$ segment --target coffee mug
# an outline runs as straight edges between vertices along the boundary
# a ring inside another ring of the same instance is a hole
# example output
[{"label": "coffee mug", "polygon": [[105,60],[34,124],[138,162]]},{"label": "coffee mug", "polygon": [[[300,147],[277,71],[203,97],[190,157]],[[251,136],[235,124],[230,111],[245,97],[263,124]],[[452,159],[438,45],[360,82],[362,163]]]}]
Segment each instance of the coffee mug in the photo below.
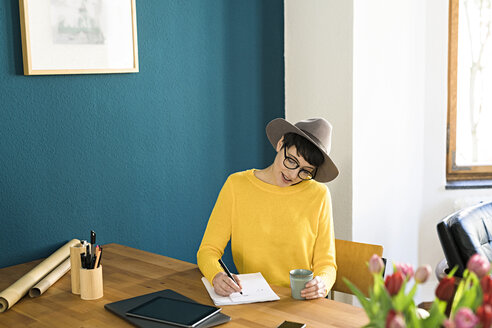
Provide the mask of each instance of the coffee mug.
[{"label": "coffee mug", "polygon": [[301,296],[301,291],[305,288],[305,284],[311,280],[313,279],[313,272],[309,270],[303,269],[296,269],[290,271],[290,276],[291,294],[294,299],[304,300],[305,298]]}]

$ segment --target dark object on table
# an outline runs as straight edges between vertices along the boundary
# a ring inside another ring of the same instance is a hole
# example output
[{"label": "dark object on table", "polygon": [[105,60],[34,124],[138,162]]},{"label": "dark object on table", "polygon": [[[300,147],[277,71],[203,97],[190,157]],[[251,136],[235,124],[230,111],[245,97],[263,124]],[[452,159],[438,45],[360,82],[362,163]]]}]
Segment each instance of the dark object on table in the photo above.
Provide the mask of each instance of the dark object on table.
[{"label": "dark object on table", "polygon": [[[174,325],[163,323],[127,316],[126,313],[137,306],[159,296],[163,297],[176,299],[190,302],[194,302],[194,301],[170,289],[160,291],[143,295],[128,299],[112,303],[106,304],[105,309],[138,327],[147,328],[162,328],[166,327],[173,328],[177,327]],[[218,313],[195,327],[200,328],[207,328],[222,324],[230,321],[230,317],[222,313]]]}]

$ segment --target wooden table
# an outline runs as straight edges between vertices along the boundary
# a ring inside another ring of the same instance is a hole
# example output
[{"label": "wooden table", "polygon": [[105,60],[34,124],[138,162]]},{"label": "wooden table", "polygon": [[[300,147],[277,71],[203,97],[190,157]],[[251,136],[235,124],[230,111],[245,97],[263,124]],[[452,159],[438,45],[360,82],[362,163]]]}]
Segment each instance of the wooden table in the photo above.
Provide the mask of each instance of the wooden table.
[{"label": "wooden table", "polygon": [[[25,297],[4,313],[0,313],[0,327],[134,327],[128,323],[104,309],[105,304],[165,289],[172,289],[198,302],[214,305],[201,281],[202,276],[197,265],[148,252],[116,244],[105,245],[103,263],[104,297],[93,301],[82,301],[78,295],[71,294],[70,272],[38,298]],[[326,299],[320,299],[309,301],[300,301],[290,298],[290,288],[271,286],[280,298],[280,301],[229,306],[223,306],[222,312],[233,319],[223,327],[276,327],[285,320],[307,323],[307,327],[361,327],[369,321],[362,309],[346,304]],[[39,260],[31,262],[0,269],[0,290],[5,289],[38,263]]]}]

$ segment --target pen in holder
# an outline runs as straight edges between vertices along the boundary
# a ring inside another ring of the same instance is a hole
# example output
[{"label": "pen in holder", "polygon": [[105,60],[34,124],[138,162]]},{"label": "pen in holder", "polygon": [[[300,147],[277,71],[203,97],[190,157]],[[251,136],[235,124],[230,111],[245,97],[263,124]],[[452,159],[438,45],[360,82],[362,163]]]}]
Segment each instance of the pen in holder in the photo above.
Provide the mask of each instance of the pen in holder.
[{"label": "pen in holder", "polygon": [[94,300],[103,297],[103,284],[102,269],[102,265],[99,265],[97,268],[91,269],[80,268],[80,291],[81,299],[86,300]]},{"label": "pen in holder", "polygon": [[71,274],[71,289],[73,294],[80,294],[80,272],[79,268],[81,267],[81,259],[80,254],[85,251],[85,247],[80,243],[71,247],[70,248],[70,252]]}]

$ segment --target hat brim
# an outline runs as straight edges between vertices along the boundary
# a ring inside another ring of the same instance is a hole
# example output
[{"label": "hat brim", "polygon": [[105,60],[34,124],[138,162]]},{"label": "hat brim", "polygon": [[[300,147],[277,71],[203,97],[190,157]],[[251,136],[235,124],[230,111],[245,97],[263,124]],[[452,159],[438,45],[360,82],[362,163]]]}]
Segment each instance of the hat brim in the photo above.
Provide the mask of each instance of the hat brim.
[{"label": "hat brim", "polygon": [[273,120],[267,125],[266,129],[266,133],[268,138],[274,149],[276,149],[278,142],[285,134],[290,132],[295,133],[302,136],[308,140],[316,146],[320,150],[324,157],[324,161],[322,165],[318,168],[314,179],[319,182],[329,182],[333,180],[338,176],[339,172],[336,166],[324,149],[317,144],[314,140],[301,130],[294,125],[282,118],[278,118]]}]

